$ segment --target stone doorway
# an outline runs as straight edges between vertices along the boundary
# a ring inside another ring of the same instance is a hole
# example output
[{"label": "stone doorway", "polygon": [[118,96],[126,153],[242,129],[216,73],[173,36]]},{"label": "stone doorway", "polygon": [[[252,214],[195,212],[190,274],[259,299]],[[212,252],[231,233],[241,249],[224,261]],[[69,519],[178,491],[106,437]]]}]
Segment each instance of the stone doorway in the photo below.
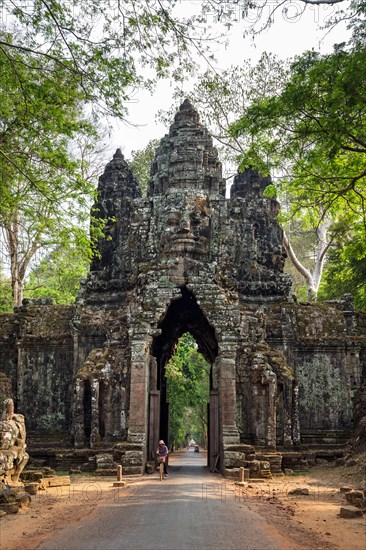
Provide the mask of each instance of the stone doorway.
[{"label": "stone doorway", "polygon": [[215,330],[209,322],[199,306],[195,296],[184,286],[181,290],[181,297],[172,302],[158,325],[160,334],[154,338],[151,347],[150,374],[149,432],[148,441],[148,457],[152,458],[159,439],[164,439],[169,445],[169,404],[167,400],[167,380],[165,374],[165,367],[175,351],[175,347],[182,334],[189,332],[197,343],[198,350],[211,366],[210,373],[210,400],[207,404],[208,412],[208,465],[218,464],[219,443],[220,439],[219,420],[219,395],[217,365],[218,345]]}]

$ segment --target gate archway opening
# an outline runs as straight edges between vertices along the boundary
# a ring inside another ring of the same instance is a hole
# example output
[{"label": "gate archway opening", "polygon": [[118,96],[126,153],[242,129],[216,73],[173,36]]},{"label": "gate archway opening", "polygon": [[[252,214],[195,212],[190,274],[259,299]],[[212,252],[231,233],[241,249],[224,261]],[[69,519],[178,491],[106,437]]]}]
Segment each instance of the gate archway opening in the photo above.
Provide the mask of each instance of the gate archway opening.
[{"label": "gate archway opening", "polygon": [[169,412],[168,425],[168,440],[171,449],[182,448],[191,445],[191,450],[193,444],[198,448],[207,450],[208,436],[208,406],[210,398],[210,376],[211,366],[198,351],[198,346],[190,333],[184,333],[178,342],[174,354],[165,367],[165,374],[167,390],[167,400]]},{"label": "gate archway opening", "polygon": [[197,345],[197,350],[211,366],[209,376],[208,431],[208,465],[215,461],[219,451],[219,419],[217,373],[214,372],[215,361],[218,355],[218,344],[214,328],[209,322],[200,307],[193,293],[185,287],[181,287],[181,297],[172,302],[158,325],[161,332],[153,341],[151,349],[152,360],[151,367],[149,437],[149,454],[154,453],[158,440],[163,439],[169,446],[169,407],[167,391],[166,365],[174,354],[179,339],[183,334],[188,333],[192,336]]}]

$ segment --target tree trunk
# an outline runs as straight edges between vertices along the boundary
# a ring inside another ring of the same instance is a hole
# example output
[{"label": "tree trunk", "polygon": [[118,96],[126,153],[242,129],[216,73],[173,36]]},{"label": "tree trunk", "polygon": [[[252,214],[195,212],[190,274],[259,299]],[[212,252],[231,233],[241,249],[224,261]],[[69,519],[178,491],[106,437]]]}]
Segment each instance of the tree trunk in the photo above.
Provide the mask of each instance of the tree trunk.
[{"label": "tree trunk", "polygon": [[312,274],[299,260],[296,255],[286,234],[284,234],[283,243],[285,249],[287,254],[294,266],[300,274],[304,277],[307,289],[307,293],[308,301],[311,302],[316,300],[317,291]]},{"label": "tree trunk", "polygon": [[11,281],[12,279],[12,289],[13,307],[19,307],[22,305],[23,295],[24,285],[19,276],[18,271],[17,269],[15,275],[12,274]]},{"label": "tree trunk", "polygon": [[13,220],[5,229],[9,249],[12,292],[13,307],[17,307],[21,306],[23,297],[23,285],[24,283],[21,277],[20,269],[19,246],[19,219],[16,215]]},{"label": "tree trunk", "polygon": [[23,297],[25,274],[30,260],[37,249],[37,243],[32,243],[26,251],[20,252],[20,233],[19,212],[5,228],[5,231],[7,240],[10,258],[10,267],[11,275],[12,293],[13,307],[19,307],[22,305]]},{"label": "tree trunk", "polygon": [[320,224],[316,230],[317,240],[317,245],[314,270],[313,273],[303,265],[297,257],[286,234],[284,234],[283,243],[285,249],[292,263],[299,273],[304,277],[307,289],[307,297],[309,302],[313,302],[316,301],[325,261],[327,251],[331,243],[327,241],[327,233],[330,226],[330,222],[325,222]]},{"label": "tree trunk", "polygon": [[317,238],[317,248],[316,255],[314,272],[313,277],[316,290],[316,294],[318,291],[322,276],[325,261],[326,257],[326,253],[332,241],[327,242],[327,234],[330,226],[330,222],[324,222],[318,226],[316,230]]}]

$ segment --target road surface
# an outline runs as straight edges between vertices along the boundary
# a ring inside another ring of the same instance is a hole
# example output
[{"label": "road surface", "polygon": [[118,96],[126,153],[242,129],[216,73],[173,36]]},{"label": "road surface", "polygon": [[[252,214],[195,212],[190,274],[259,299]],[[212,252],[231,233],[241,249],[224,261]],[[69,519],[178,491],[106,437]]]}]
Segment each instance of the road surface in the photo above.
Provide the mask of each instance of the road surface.
[{"label": "road surface", "polygon": [[149,550],[173,549],[178,550],[215,550],[280,550],[280,546],[270,535],[264,519],[248,509],[234,488],[234,484],[217,475],[210,474],[205,467],[206,461],[205,454],[188,451],[171,458],[168,478],[160,482],[157,474],[129,481],[126,488],[111,490],[110,495],[98,504],[92,513],[81,521],[58,531],[37,548],[44,550],[122,550],[128,549]]}]

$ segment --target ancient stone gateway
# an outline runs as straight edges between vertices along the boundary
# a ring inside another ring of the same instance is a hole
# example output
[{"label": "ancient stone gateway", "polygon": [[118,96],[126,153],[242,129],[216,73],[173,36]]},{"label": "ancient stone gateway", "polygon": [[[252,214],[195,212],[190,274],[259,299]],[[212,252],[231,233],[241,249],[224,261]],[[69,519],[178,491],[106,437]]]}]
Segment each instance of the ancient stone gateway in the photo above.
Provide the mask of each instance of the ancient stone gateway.
[{"label": "ancient stone gateway", "polygon": [[[153,164],[147,196],[143,195],[119,149],[99,180],[97,204],[92,212],[105,221],[105,232],[75,306],[56,306],[27,302],[12,315],[3,315],[0,333],[0,368],[12,383],[18,409],[27,417],[29,449],[32,457],[32,433],[46,437],[57,431],[71,434],[68,446],[98,452],[112,448],[114,460],[123,464],[125,473],[143,473],[160,437],[168,439],[168,408],[164,370],[179,337],[188,330],[211,366],[209,416],[209,463],[217,462],[223,474],[243,465],[244,456],[252,453],[252,447],[276,463],[275,450],[290,451],[304,445],[344,443],[359,419],[354,411],[364,411],[362,383],[366,378],[366,314],[354,311],[350,299],[328,304],[296,304],[292,298],[290,278],[283,273],[285,255],[282,245],[282,231],[276,219],[279,209],[277,201],[261,196],[269,181],[250,169],[235,177],[230,198],[225,198],[225,183],[216,151],[191,102],[184,101],[167,135],[162,139]],[[69,460],[79,461],[75,450]]]},{"label": "ancient stone gateway", "polygon": [[[197,341],[200,351],[211,365],[211,386],[209,414],[209,460],[211,464],[219,457],[222,471],[231,465],[231,452],[240,452],[240,440],[274,450],[277,444],[292,446],[299,443],[298,410],[292,369],[281,352],[270,348],[265,341],[266,332],[264,308],[275,301],[289,301],[290,281],[283,271],[285,257],[282,245],[282,231],[276,220],[278,205],[276,201],[262,198],[262,191],[269,182],[250,169],[236,178],[228,201],[225,197],[225,183],[216,151],[192,104],[186,99],[177,114],[169,134],[162,139],[153,165],[147,198],[143,197],[119,149],[100,179],[97,211],[106,221],[106,234],[99,244],[100,256],[94,261],[88,278],[80,294],[74,325],[77,356],[82,364],[77,376],[73,424],[76,445],[98,445],[102,439],[127,438],[124,458],[126,471],[142,472],[162,436],[168,442],[168,409],[164,369],[180,336],[188,330]],[[100,341],[100,347],[95,349],[95,339]]]}]

